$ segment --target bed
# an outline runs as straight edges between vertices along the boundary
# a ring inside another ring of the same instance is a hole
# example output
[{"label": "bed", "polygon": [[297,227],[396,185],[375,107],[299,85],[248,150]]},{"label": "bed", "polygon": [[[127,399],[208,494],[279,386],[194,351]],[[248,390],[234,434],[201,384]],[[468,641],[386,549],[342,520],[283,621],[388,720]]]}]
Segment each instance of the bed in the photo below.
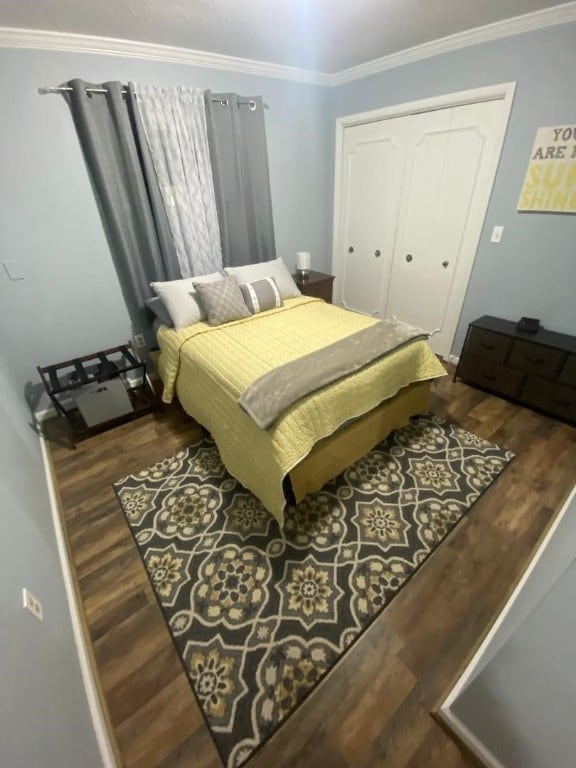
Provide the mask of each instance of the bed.
[{"label": "bed", "polygon": [[168,403],[176,396],[186,412],[211,433],[229,472],[258,497],[269,511],[282,523],[286,501],[297,502],[358,459],[394,429],[406,423],[410,417],[426,409],[431,380],[446,373],[426,342],[421,339],[405,344],[356,371],[303,397],[288,408],[266,429],[260,428],[239,404],[239,398],[254,381],[272,369],[332,344],[375,323],[375,319],[341,309],[315,298],[301,296],[286,300],[281,307],[215,327],[199,322],[178,330],[160,325],[157,336],[161,351],[158,366],[163,385],[163,400]]}]

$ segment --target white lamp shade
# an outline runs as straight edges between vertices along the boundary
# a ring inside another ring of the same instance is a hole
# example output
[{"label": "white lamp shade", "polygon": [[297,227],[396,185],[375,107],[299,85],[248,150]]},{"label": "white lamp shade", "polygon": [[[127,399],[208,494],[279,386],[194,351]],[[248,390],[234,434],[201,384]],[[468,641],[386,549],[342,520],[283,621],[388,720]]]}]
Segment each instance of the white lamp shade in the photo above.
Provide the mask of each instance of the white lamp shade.
[{"label": "white lamp shade", "polygon": [[297,271],[305,272],[310,270],[310,252],[304,251],[296,253],[296,265]]}]

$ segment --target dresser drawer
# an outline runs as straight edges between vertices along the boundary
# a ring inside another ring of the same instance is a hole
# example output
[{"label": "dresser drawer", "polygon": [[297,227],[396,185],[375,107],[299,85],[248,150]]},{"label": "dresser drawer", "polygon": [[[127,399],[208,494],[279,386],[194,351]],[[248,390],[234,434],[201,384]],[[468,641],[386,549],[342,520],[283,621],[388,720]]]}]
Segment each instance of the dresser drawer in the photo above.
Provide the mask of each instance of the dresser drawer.
[{"label": "dresser drawer", "polygon": [[576,388],[576,355],[571,353],[567,358],[557,379],[559,383]]},{"label": "dresser drawer", "polygon": [[469,382],[511,398],[516,397],[521,387],[524,377],[520,372],[500,364],[472,354],[466,351],[460,363],[458,371],[460,377]]},{"label": "dresser drawer", "polygon": [[576,390],[535,376],[529,376],[526,381],[521,393],[521,400],[527,404],[565,419],[576,422]]},{"label": "dresser drawer", "polygon": [[508,360],[508,364],[513,367],[529,373],[548,378],[555,378],[565,354],[562,350],[547,347],[527,341],[514,340],[512,351]]},{"label": "dresser drawer", "polygon": [[503,363],[512,345],[512,339],[504,335],[479,328],[472,327],[466,345],[466,351],[478,356],[499,363]]}]

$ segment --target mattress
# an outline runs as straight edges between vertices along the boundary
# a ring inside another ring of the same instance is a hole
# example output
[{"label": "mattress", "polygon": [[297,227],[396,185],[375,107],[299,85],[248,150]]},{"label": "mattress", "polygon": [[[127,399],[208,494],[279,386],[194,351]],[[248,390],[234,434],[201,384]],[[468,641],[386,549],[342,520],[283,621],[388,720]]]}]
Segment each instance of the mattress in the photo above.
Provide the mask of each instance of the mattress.
[{"label": "mattress", "polygon": [[330,435],[348,422],[368,412],[409,384],[445,375],[445,371],[425,341],[420,340],[407,344],[368,365],[362,369],[304,397],[292,406],[268,429],[260,429],[238,404],[239,397],[251,383],[270,370],[361,330],[376,322],[373,318],[345,310],[312,297],[300,297],[285,301],[283,307],[216,327],[200,322],[177,331],[163,326],[157,331],[160,349],[159,372],[164,385],[163,400],[169,403],[176,394],[186,411],[212,434],[227,468],[245,487],[255,493],[269,511],[282,523],[285,502],[282,486],[283,479],[310,451],[318,441]]}]

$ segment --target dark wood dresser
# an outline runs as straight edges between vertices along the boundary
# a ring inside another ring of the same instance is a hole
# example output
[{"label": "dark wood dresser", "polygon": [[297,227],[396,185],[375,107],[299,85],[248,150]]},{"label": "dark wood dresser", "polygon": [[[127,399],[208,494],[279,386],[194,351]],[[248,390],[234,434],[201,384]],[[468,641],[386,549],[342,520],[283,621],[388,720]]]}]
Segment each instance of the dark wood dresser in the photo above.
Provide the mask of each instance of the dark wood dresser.
[{"label": "dark wood dresser", "polygon": [[576,424],[576,337],[541,329],[534,333],[528,333],[517,330],[516,323],[490,316],[483,316],[470,324],[455,376],[467,382],[557,418]]},{"label": "dark wood dresser", "polygon": [[334,276],[329,274],[311,271],[304,277],[299,274],[292,275],[301,293],[307,296],[315,297],[323,299],[328,303],[332,303],[333,284]]}]

